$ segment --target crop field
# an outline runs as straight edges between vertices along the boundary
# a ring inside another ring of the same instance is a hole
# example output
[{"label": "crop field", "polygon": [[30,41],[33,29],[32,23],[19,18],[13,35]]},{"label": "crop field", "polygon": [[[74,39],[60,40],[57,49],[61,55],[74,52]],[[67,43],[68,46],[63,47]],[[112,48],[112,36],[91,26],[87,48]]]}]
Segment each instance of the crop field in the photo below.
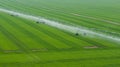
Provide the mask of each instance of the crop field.
[{"label": "crop field", "polygon": [[0,67],[120,67],[120,0],[0,0]]}]

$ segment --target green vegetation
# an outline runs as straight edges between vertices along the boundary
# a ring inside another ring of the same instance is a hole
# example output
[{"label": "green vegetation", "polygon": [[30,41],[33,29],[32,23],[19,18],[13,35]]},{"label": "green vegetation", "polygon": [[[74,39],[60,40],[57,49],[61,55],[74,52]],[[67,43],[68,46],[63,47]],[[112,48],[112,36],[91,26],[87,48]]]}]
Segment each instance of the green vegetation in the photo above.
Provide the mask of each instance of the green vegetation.
[{"label": "green vegetation", "polygon": [[[117,42],[113,40],[108,39],[95,36],[93,37],[86,37],[88,36],[80,35],[76,36],[76,35],[44,24],[40,23],[39,24],[34,21],[27,20],[23,18],[21,18],[17,16],[12,16],[9,14],[2,12],[0,12],[0,67],[120,67],[120,55],[119,57],[120,51],[120,42]],[[120,38],[120,8],[120,1],[118,0],[88,0],[63,0],[65,1],[57,0],[1,0],[0,3],[0,8],[3,8],[27,14],[44,17],[45,18],[53,20],[58,21],[65,24],[81,26],[91,30],[97,31],[111,36],[115,36],[119,38]]]}]

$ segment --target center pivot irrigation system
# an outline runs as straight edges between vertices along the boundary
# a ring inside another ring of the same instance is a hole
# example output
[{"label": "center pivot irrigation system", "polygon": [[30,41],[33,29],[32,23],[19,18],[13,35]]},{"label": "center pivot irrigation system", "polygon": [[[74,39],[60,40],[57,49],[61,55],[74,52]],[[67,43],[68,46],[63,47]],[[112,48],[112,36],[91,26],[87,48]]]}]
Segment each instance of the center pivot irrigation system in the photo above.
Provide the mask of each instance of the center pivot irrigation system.
[{"label": "center pivot irrigation system", "polygon": [[76,26],[64,24],[59,22],[47,19],[39,16],[40,17],[29,15],[24,13],[16,12],[11,10],[3,9],[5,8],[0,8],[0,11],[3,12],[10,14],[12,16],[16,16],[27,19],[36,21],[38,23],[43,23],[49,25],[53,27],[55,27],[62,30],[66,30],[65,31],[73,33],[78,36],[79,34],[86,35],[90,37],[93,36],[91,37],[96,36],[109,39],[109,40],[113,40],[117,42],[120,42],[120,37],[111,36],[103,33],[101,32],[97,32],[92,30],[86,29],[85,28]]}]

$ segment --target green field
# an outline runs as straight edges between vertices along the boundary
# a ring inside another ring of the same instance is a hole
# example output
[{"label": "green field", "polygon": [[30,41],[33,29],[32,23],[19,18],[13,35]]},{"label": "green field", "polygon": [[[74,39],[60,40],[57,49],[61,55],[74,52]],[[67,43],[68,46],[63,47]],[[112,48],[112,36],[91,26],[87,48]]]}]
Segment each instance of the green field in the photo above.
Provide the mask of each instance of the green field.
[{"label": "green field", "polygon": [[57,21],[63,24],[83,27],[89,30],[92,30],[101,34],[115,38],[119,39],[118,41],[114,40],[104,37],[94,36],[82,35],[81,34],[77,36],[73,33],[47,25],[48,24],[37,23],[34,21],[22,18],[18,16],[13,16],[10,14],[0,11],[0,67],[120,67],[120,15],[120,0],[62,0],[11,0],[0,0],[0,9],[2,8],[30,15],[43,17],[50,20]]}]

